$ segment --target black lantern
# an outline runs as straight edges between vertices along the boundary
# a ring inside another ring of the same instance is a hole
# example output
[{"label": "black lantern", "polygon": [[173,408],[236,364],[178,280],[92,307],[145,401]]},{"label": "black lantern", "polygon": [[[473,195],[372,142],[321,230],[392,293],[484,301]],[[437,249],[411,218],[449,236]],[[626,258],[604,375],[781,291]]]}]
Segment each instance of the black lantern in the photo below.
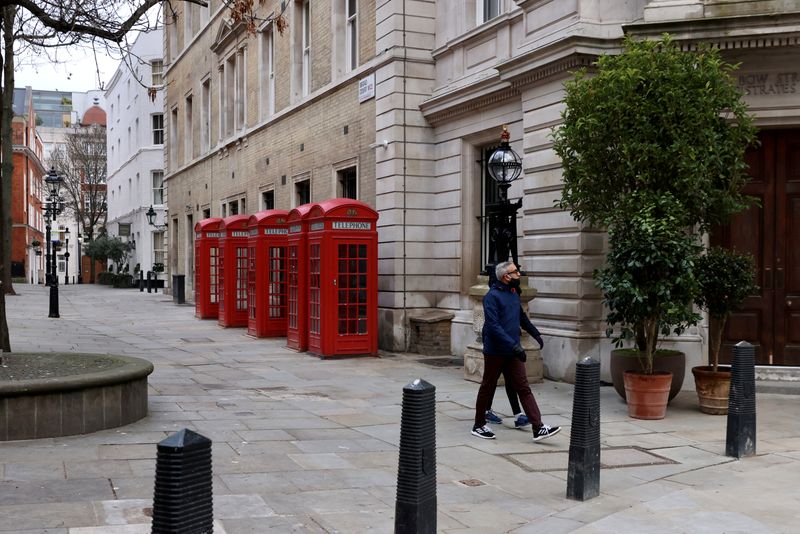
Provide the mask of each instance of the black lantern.
[{"label": "black lantern", "polygon": [[497,264],[511,259],[519,268],[516,237],[516,214],[522,203],[521,198],[514,202],[509,202],[507,192],[512,182],[521,176],[522,169],[522,162],[518,154],[510,146],[509,141],[510,135],[504,124],[500,146],[491,155],[486,164],[487,170],[491,177],[498,183],[500,201],[486,205],[489,224],[489,248],[488,263],[485,269],[491,279],[494,268]]},{"label": "black lantern", "polygon": [[511,148],[509,143],[510,135],[505,124],[501,136],[501,146],[492,153],[487,164],[488,171],[491,176],[501,187],[501,191],[505,192],[508,187],[503,188],[502,185],[509,184],[519,178],[522,170],[522,164],[521,159],[517,153]]},{"label": "black lantern", "polygon": [[162,225],[156,224],[156,220],[157,214],[152,205],[151,205],[148,210],[145,214],[149,225],[154,227],[158,231],[164,231],[167,226],[166,224]]}]

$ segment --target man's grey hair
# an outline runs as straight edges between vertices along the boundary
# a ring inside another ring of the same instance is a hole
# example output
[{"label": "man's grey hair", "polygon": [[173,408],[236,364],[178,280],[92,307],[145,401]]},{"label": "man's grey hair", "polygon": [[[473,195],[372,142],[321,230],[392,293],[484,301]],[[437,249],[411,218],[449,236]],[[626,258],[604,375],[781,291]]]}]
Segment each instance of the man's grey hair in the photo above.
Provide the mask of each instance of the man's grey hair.
[{"label": "man's grey hair", "polygon": [[506,275],[510,269],[514,264],[513,262],[502,262],[496,265],[495,272],[497,280],[500,281],[502,277]]}]

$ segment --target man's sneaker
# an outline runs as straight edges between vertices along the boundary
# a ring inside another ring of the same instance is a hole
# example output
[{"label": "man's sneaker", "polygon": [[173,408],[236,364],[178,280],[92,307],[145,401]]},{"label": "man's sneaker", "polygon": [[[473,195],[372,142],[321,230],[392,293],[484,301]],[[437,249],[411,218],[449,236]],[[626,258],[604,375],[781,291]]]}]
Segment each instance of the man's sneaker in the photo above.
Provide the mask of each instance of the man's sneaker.
[{"label": "man's sneaker", "polygon": [[487,410],[485,414],[485,418],[488,423],[495,424],[502,424],[502,418],[497,414],[491,410]]},{"label": "man's sneaker", "polygon": [[488,427],[484,425],[484,426],[477,428],[473,428],[471,432],[473,435],[483,439],[495,439],[495,435]]},{"label": "man's sneaker", "polygon": [[514,424],[516,429],[527,429],[531,424],[529,420],[525,414],[520,414],[516,416]]},{"label": "man's sneaker", "polygon": [[558,426],[551,427],[547,425],[543,425],[543,426],[533,432],[533,441],[536,442],[546,439],[556,434],[560,431],[560,427]]}]

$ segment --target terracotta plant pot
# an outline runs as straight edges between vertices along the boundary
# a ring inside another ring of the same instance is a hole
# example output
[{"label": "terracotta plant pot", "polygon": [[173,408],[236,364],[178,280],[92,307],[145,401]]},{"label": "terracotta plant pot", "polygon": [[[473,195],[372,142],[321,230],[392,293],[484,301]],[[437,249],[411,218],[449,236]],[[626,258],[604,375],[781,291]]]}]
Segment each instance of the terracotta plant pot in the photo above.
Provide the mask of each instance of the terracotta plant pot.
[{"label": "terracotta plant pot", "polygon": [[718,371],[713,371],[711,366],[699,366],[692,368],[701,412],[714,415],[726,415],[728,412],[728,406],[731,375],[730,367],[718,367]]},{"label": "terracotta plant pot", "polygon": [[642,419],[663,419],[665,415],[672,376],[671,372],[656,371],[651,375],[644,374],[636,371],[625,371],[623,375],[628,407],[628,415],[633,418]]},{"label": "terracotta plant pot", "polygon": [[[628,370],[642,372],[641,360],[638,356],[639,351],[635,349],[616,349],[611,351],[610,366],[610,372],[613,386],[622,399],[626,401],[626,396],[623,378],[623,373]],[[666,371],[672,373],[673,378],[669,394],[668,402],[672,400],[680,391],[684,380],[686,363],[685,353],[675,350],[657,350],[654,360],[654,371]]]}]

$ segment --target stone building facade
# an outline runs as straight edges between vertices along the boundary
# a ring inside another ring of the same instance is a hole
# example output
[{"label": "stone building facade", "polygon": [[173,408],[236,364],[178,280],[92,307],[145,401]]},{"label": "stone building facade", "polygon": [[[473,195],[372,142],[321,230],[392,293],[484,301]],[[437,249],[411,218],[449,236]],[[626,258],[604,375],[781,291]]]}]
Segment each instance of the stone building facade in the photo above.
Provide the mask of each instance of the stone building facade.
[{"label": "stone building facade", "polygon": [[[303,79],[303,40],[296,35],[305,2],[287,2],[288,30],[275,38],[274,100],[265,99],[264,63],[258,63],[269,24],[254,35],[222,28],[225,15],[213,1],[207,25],[187,41],[184,23],[167,27],[167,46],[180,51],[168,67],[167,114],[178,124],[174,139],[185,139],[182,110],[188,94],[196,95],[210,79],[211,141],[203,145],[202,128],[193,130],[198,142],[179,142],[168,167],[171,269],[188,273],[191,254],[191,223],[206,215],[223,216],[234,201],[240,211],[258,211],[261,191],[274,190],[275,207],[288,209],[297,205],[296,182],[310,176],[312,202],[336,195],[336,165],[357,161],[359,197],[379,211],[379,313],[381,349],[406,350],[409,338],[409,312],[433,308],[452,312],[451,350],[459,355],[474,338],[470,292],[485,261],[484,205],[492,195],[483,164],[507,124],[512,146],[523,158],[523,175],[511,187],[508,197],[523,199],[518,221],[520,262],[538,293],[529,312],[546,339],[543,357],[546,377],[570,380],[577,359],[591,355],[607,365],[610,346],[605,336],[604,309],[591,272],[603,263],[605,235],[582,227],[553,205],[561,190],[560,164],[549,139],[563,109],[563,84],[577,68],[590,65],[600,54],[617,52],[625,32],[652,38],[668,30],[689,50],[702,41],[719,45],[730,60],[743,62],[739,80],[751,109],[783,159],[769,163],[786,193],[774,203],[785,219],[757,239],[775,241],[777,234],[787,238],[798,221],[793,198],[800,165],[796,150],[800,88],[797,66],[800,15],[791,2],[726,0],[631,0],[619,3],[590,0],[390,0],[358,1],[359,40],[357,69],[341,72],[341,12],[349,3],[337,0],[321,0],[311,5],[310,86],[307,95],[297,81]],[[772,305],[772,323],[784,322],[783,338],[775,337],[770,343],[792,348],[791,326],[799,324],[788,295],[800,290],[800,263],[786,247],[760,264],[760,278],[766,269],[782,268],[783,289],[759,305],[759,314]],[[686,351],[688,367],[705,361],[707,325],[700,325],[668,343]],[[244,57],[244,109],[219,94],[219,84],[238,63]],[[357,90],[359,82],[374,75],[374,98],[360,102]],[[727,243],[746,242],[743,232],[732,231]],[[234,119],[225,119],[219,104],[227,102]],[[217,123],[236,131],[233,135],[221,135]],[[750,227],[754,221],[740,221],[733,228]],[[765,210],[745,217],[769,217]],[[266,13],[279,4],[266,2]],[[187,158],[185,146],[196,151]]]}]

